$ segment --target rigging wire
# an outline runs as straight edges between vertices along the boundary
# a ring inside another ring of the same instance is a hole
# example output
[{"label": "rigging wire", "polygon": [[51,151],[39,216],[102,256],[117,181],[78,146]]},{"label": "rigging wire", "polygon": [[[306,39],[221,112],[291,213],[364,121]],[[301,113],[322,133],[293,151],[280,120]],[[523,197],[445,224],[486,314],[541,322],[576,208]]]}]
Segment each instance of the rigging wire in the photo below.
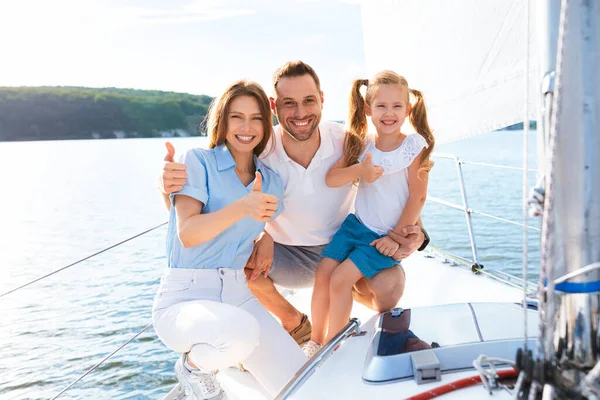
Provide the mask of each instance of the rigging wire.
[{"label": "rigging wire", "polygon": [[51,399],[54,400],[59,397],[81,380],[92,372],[98,367],[135,339],[144,332],[152,326],[152,323],[147,325],[147,326],[130,338],[124,343],[89,369],[83,374],[76,379],[55,396]]},{"label": "rigging wire", "polygon": [[161,227],[167,224],[169,222],[164,222],[154,227],[133,236],[122,241],[97,252],[72,263],[47,274],[43,276],[37,278],[20,286],[0,294],[0,298],[1,298],[33,284],[44,279],[64,270],[76,265],[93,257],[114,248],[131,240],[141,236],[152,231]]},{"label": "rigging wire", "polygon": [[[531,169],[523,167],[517,167],[502,165],[489,163],[477,162],[461,160],[462,164],[468,164],[486,166],[499,168],[506,169],[521,170],[531,172],[538,172],[538,170],[536,169]],[[525,129],[525,124],[524,127]]]}]

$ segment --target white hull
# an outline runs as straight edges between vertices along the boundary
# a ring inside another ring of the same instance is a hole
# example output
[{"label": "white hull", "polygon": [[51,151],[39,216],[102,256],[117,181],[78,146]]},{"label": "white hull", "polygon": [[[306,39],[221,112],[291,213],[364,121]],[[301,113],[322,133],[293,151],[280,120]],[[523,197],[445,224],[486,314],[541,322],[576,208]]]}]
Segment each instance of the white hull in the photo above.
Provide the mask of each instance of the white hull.
[{"label": "white hull", "polygon": [[[467,269],[444,262],[438,258],[429,258],[417,253],[403,263],[407,278],[405,293],[398,306],[406,309],[411,308],[413,315],[409,329],[426,342],[438,342],[443,350],[463,343],[477,343],[507,339],[518,339],[518,347],[523,344],[523,312],[521,307],[522,291],[482,275],[476,275]],[[442,373],[442,381],[417,385],[413,379],[406,379],[385,384],[368,384],[363,379],[363,370],[366,357],[379,314],[355,302],[351,315],[363,321],[361,328],[367,335],[351,337],[321,365],[291,398],[298,399],[329,399],[404,398],[438,387],[450,382],[477,374],[474,368],[450,373]],[[250,373],[231,368],[219,373],[219,378],[230,399],[270,399]],[[311,289],[285,291],[287,298],[303,312],[310,313]],[[488,394],[480,385],[448,394],[443,398],[487,398]],[[537,335],[537,312],[529,309],[529,337]],[[493,356],[514,359],[516,347],[514,343],[502,354],[487,354]],[[479,353],[475,353],[473,358],[469,353],[469,365]],[[495,394],[496,398],[503,398],[500,392]],[[468,354],[460,349],[457,354]]]}]

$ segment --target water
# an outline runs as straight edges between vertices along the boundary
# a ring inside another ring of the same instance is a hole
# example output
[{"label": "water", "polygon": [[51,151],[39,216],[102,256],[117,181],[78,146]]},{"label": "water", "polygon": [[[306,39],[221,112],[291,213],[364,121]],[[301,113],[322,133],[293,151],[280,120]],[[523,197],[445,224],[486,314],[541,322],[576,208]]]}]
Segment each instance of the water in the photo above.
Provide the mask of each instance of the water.
[{"label": "water", "polygon": [[[167,214],[155,186],[164,155],[164,139],[0,143],[1,196],[0,203],[0,294],[6,291],[166,221]],[[50,398],[122,343],[150,323],[152,302],[164,263],[164,237],[166,229],[162,227],[141,237],[0,299],[0,399]],[[60,398],[75,399],[116,399],[161,398],[175,383],[172,368],[177,356],[162,345],[151,328]],[[470,205],[473,209],[521,222],[521,172],[465,164],[464,171]],[[521,274],[521,228],[474,215],[474,231],[484,266]],[[438,146],[437,151],[455,154],[467,160],[521,166],[522,131],[493,133],[455,143]],[[423,219],[435,245],[464,257],[471,257],[464,214],[430,202],[424,209]],[[430,180],[430,195],[457,203],[461,202],[454,163],[438,159]],[[179,154],[191,147],[205,145],[205,139],[181,138],[172,140]],[[531,265],[537,265],[538,234],[530,239]]]}]

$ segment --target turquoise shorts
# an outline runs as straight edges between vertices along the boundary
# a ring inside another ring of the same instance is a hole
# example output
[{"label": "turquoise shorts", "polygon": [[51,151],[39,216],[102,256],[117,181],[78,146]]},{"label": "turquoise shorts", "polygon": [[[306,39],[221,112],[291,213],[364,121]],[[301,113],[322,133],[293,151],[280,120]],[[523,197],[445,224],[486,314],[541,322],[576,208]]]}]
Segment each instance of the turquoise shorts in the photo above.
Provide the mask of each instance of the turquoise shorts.
[{"label": "turquoise shorts", "polygon": [[389,268],[400,263],[390,257],[381,254],[375,247],[370,245],[372,241],[383,236],[372,231],[361,223],[354,214],[349,214],[338,231],[333,237],[330,243],[326,246],[321,254],[322,256],[342,262],[349,258],[354,263],[365,277],[369,279],[382,270]]}]

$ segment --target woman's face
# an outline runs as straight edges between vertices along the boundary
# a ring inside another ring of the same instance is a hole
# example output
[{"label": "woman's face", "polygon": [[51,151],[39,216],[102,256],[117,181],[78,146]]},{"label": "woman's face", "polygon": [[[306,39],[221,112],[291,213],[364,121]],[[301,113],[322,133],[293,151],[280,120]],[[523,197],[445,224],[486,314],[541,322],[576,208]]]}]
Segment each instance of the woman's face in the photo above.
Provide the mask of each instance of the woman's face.
[{"label": "woman's face", "polygon": [[255,147],[260,143],[264,136],[263,119],[258,102],[253,96],[239,96],[231,101],[227,118],[227,129],[226,140],[231,151],[242,152],[252,152]]}]

